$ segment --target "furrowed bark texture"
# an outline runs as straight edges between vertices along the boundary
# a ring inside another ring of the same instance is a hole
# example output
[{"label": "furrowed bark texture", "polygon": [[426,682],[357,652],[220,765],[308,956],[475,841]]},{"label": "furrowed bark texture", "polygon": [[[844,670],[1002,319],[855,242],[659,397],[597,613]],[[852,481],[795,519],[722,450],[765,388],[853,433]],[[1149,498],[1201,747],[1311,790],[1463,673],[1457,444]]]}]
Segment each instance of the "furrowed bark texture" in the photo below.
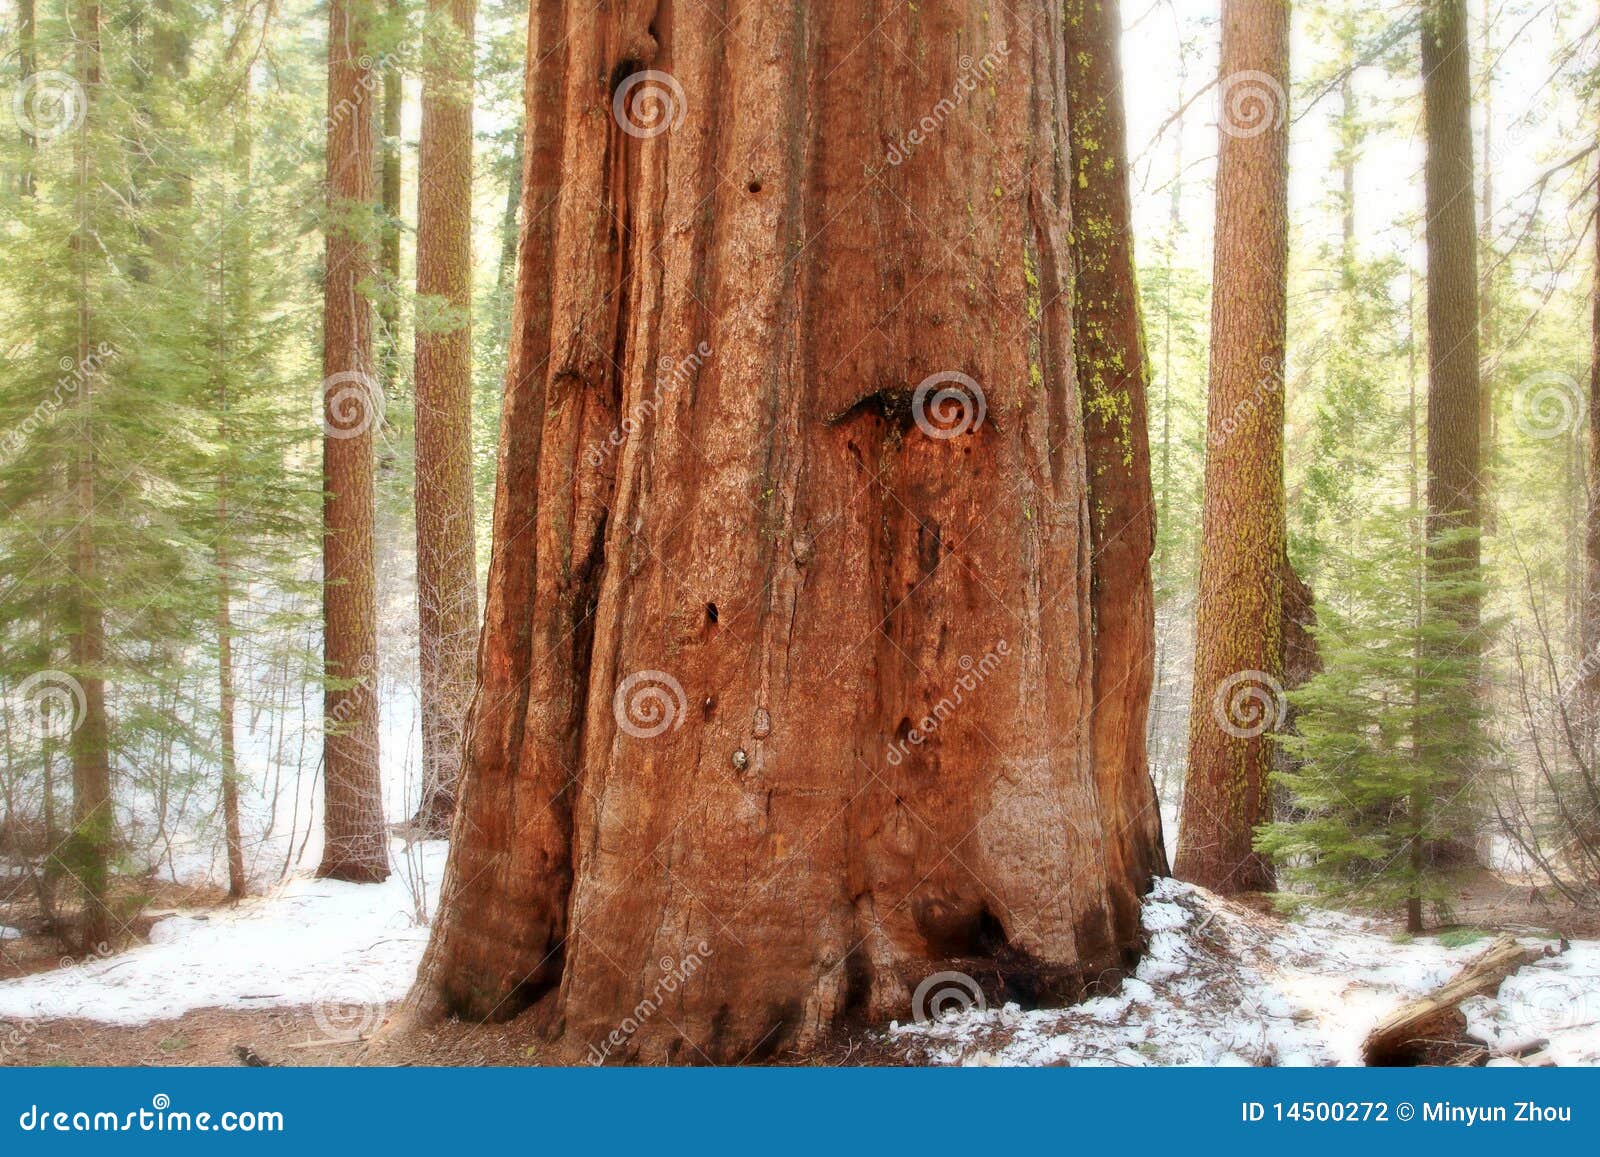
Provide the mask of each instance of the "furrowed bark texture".
[{"label": "furrowed bark texture", "polygon": [[449,308],[443,321],[419,327],[416,340],[416,516],[420,670],[424,795],[415,822],[421,830],[442,834],[449,830],[455,807],[464,729],[473,689],[478,627],[471,435],[471,325],[472,39],[475,16],[475,0],[432,0],[425,32],[425,64],[419,163],[417,266],[417,294]]},{"label": "furrowed bark texture", "polygon": [[381,389],[372,376],[372,309],[360,286],[372,273],[372,241],[365,221],[374,197],[371,60],[366,57],[363,22],[368,10],[363,0],[334,0],[330,5],[327,166],[328,170],[323,354],[324,482],[323,607],[326,668],[324,762],[325,790],[324,847],[319,876],[358,881],[382,880],[389,874],[379,772],[374,530],[373,428],[381,418]]},{"label": "furrowed bark texture", "polygon": [[[1429,0],[1423,12],[1421,41],[1426,149],[1425,171],[1429,390],[1427,424],[1427,509],[1429,537],[1449,529],[1478,527],[1481,489],[1479,432],[1478,293],[1471,116],[1472,97],[1465,0]],[[1435,570],[1458,578],[1477,573],[1480,546],[1474,538],[1447,547],[1429,546],[1428,561]],[[1466,626],[1477,625],[1477,600],[1467,597],[1449,610]]]},{"label": "furrowed bark texture", "polygon": [[[1470,58],[1465,0],[1429,0],[1423,8],[1420,39],[1424,105],[1428,371],[1425,569],[1430,580],[1470,584],[1480,577],[1483,480],[1481,476],[1479,330]],[[1422,663],[1429,667],[1467,652],[1474,659],[1480,646],[1480,596],[1470,586],[1435,599],[1424,609],[1436,632],[1423,647]],[[1475,853],[1465,818],[1447,821],[1454,835],[1430,842],[1427,854],[1444,863],[1473,863]],[[1464,769],[1432,799],[1415,801],[1416,808],[1451,804],[1470,787],[1470,769]],[[1464,730],[1478,726],[1474,721],[1445,720],[1438,726]],[[1464,531],[1467,536],[1440,541],[1437,536]],[[1456,811],[1463,818],[1471,813],[1457,804]],[[1411,924],[1419,922],[1415,904]]]},{"label": "furrowed bark texture", "polygon": [[[480,672],[447,882],[418,997],[433,1011],[504,1019],[534,1002],[572,1057],[735,1062],[807,1043],[849,1014],[908,1017],[917,985],[948,966],[1023,1000],[1066,996],[1128,959],[1139,937],[1126,902],[1144,879],[1107,852],[1109,834],[1135,827],[1100,790],[1092,757],[1091,544],[1071,313],[1064,32],[1059,5],[1010,10],[948,0],[919,5],[592,5],[535,0],[531,11],[522,231]],[[967,374],[939,404],[916,390],[931,374]],[[648,83],[677,110],[636,99]]]},{"label": "furrowed bark texture", "polygon": [[1225,0],[1223,11],[1212,335],[1194,681],[1185,787],[1175,874],[1223,893],[1272,887],[1271,863],[1253,850],[1254,827],[1269,817],[1274,725],[1281,723],[1285,534],[1283,391],[1286,303],[1289,10],[1286,0]]},{"label": "furrowed bark texture", "polygon": [[[1586,578],[1581,625],[1583,652],[1586,657],[1600,651],[1600,182],[1597,182],[1594,266],[1593,270],[1590,386],[1587,448],[1589,493],[1586,524]],[[1589,662],[1584,680],[1586,730],[1591,746],[1600,736],[1600,668]],[[1600,140],[1597,140],[1597,163],[1600,163]]]},{"label": "furrowed bark texture", "polygon": [[[1094,626],[1093,748],[1099,792],[1128,826],[1107,834],[1107,860],[1116,874],[1129,873],[1142,882],[1168,869],[1161,841],[1161,818],[1148,764],[1145,729],[1154,675],[1154,613],[1150,560],[1154,547],[1155,523],[1147,424],[1148,369],[1136,282],[1119,48],[1121,18],[1118,0],[1069,0],[1066,6],[1067,84],[1072,155],[1072,247],[1075,271],[1074,331],[1076,367],[1082,404],[1091,518],[1091,598]],[[1121,892],[1118,902],[1137,906],[1134,892]]]}]

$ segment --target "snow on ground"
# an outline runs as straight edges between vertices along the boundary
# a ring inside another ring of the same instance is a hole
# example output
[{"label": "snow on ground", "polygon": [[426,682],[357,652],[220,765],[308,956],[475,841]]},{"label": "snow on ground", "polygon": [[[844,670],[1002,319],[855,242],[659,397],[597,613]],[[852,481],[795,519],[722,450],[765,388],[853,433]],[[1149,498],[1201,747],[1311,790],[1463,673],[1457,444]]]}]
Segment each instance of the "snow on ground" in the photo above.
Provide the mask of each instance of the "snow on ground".
[{"label": "snow on ground", "polygon": [[[1360,1044],[1372,1025],[1401,1003],[1441,985],[1489,944],[1485,939],[1451,949],[1430,938],[1399,943],[1366,920],[1316,912],[1296,923],[1267,917],[1186,884],[1160,879],[1146,902],[1143,920],[1150,952],[1117,993],[1062,1010],[976,1009],[890,1029],[886,1040],[910,1061],[936,1064],[1293,1065],[1360,1064]],[[196,1009],[311,1006],[329,1035],[358,1034],[379,1022],[384,1006],[400,999],[409,987],[425,946],[428,928],[418,918],[418,879],[426,910],[435,905],[447,849],[442,841],[406,846],[393,842],[394,874],[383,885],[354,885],[297,876],[271,892],[228,909],[175,914],[153,925],[149,944],[110,957],[0,983],[0,1021],[76,1017],[123,1025],[173,1018]],[[1549,1040],[1549,1056],[1559,1064],[1600,1064],[1600,942],[1588,941],[1526,967],[1506,981],[1495,998],[1478,998],[1463,1005],[1471,1034],[1504,1052],[1519,1052],[1532,1040]]]},{"label": "snow on ground", "polygon": [[[443,840],[406,846],[398,839],[391,844],[392,875],[382,885],[354,884],[296,876],[263,896],[250,898],[233,908],[174,914],[153,925],[147,944],[113,956],[0,983],[0,1019],[31,1020],[78,1017],[125,1026],[172,1018],[205,1007],[244,1009],[311,1005],[336,1022],[355,1016],[375,1020],[373,1011],[404,996],[411,984],[429,932],[417,917],[419,895],[428,910],[436,901],[448,845]],[[329,1027],[336,1036],[345,1027],[342,1021]]]},{"label": "snow on ground", "polygon": [[[1158,881],[1145,905],[1143,924],[1150,941],[1148,954],[1118,993],[1064,1009],[1022,1011],[1013,1003],[999,1009],[974,1008],[890,1029],[889,1042],[915,1061],[959,1065],[1299,1065],[1360,1064],[1360,1045],[1372,1026],[1400,1004],[1438,986],[1486,948],[1486,940],[1450,949],[1429,938],[1400,943],[1363,920],[1333,913],[1313,913],[1301,922],[1285,922],[1230,904],[1197,887],[1165,879]],[[1504,983],[1496,999],[1483,998],[1467,1009],[1469,1024],[1493,1047],[1547,1038],[1552,1059],[1561,1064],[1600,1064],[1600,942],[1578,942],[1565,953],[1524,968]]]}]

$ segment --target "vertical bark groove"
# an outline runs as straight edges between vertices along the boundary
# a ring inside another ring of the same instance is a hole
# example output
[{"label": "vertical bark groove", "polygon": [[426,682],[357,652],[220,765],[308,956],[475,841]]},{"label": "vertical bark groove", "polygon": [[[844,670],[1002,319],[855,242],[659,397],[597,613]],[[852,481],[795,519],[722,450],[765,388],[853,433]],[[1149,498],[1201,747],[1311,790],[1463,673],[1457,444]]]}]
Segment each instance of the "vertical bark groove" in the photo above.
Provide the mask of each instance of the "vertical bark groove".
[{"label": "vertical bark groove", "polygon": [[1116,895],[1119,921],[1138,923],[1138,899],[1151,875],[1166,872],[1159,808],[1147,761],[1145,723],[1154,677],[1154,602],[1150,563],[1156,536],[1147,424],[1148,369],[1134,264],[1131,202],[1119,56],[1121,16],[1118,0],[1067,0],[1068,97],[1074,185],[1075,353],[1083,407],[1092,540],[1092,603],[1095,624],[1094,753],[1102,798],[1118,800],[1111,813],[1126,817],[1128,825],[1107,842],[1108,857],[1114,857],[1113,877],[1125,872],[1135,886]]}]

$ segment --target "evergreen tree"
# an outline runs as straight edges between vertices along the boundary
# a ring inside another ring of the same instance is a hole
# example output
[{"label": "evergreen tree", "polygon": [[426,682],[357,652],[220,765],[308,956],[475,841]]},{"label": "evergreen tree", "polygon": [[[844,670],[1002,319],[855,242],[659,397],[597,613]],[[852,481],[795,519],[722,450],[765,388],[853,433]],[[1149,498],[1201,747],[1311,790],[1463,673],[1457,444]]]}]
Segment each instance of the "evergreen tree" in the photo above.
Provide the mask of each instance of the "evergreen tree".
[{"label": "evergreen tree", "polygon": [[[1378,513],[1362,520],[1362,553],[1334,556],[1329,563],[1355,597],[1346,609],[1322,608],[1316,632],[1324,669],[1288,698],[1297,711],[1297,733],[1281,738],[1292,768],[1273,774],[1290,801],[1289,818],[1260,827],[1255,846],[1277,862],[1281,880],[1322,903],[1404,908],[1410,931],[1421,931],[1424,904],[1446,910],[1452,862],[1432,856],[1429,850],[1473,814],[1472,775],[1490,755],[1480,727],[1462,725],[1482,721],[1475,690],[1476,668],[1465,631],[1450,618],[1426,614],[1427,605],[1480,595],[1481,581],[1474,576],[1422,568],[1414,512],[1402,509]],[[1434,546],[1447,551],[1459,545],[1448,541]]]}]

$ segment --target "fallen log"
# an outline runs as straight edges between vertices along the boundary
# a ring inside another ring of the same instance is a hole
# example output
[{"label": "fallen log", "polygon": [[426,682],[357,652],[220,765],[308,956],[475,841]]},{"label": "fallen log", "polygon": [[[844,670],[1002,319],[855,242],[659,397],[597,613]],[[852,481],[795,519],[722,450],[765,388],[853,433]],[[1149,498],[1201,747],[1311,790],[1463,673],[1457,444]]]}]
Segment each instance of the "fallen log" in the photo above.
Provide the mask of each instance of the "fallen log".
[{"label": "fallen log", "polygon": [[1544,948],[1525,948],[1509,935],[1498,936],[1485,951],[1440,988],[1397,1009],[1374,1028],[1363,1044],[1363,1056],[1367,1066],[1411,1066],[1430,1063],[1429,1056],[1437,1054],[1441,1046],[1455,1046],[1462,1042],[1467,1021],[1457,1006],[1472,996],[1494,994],[1505,979],[1520,968],[1544,955]]}]

